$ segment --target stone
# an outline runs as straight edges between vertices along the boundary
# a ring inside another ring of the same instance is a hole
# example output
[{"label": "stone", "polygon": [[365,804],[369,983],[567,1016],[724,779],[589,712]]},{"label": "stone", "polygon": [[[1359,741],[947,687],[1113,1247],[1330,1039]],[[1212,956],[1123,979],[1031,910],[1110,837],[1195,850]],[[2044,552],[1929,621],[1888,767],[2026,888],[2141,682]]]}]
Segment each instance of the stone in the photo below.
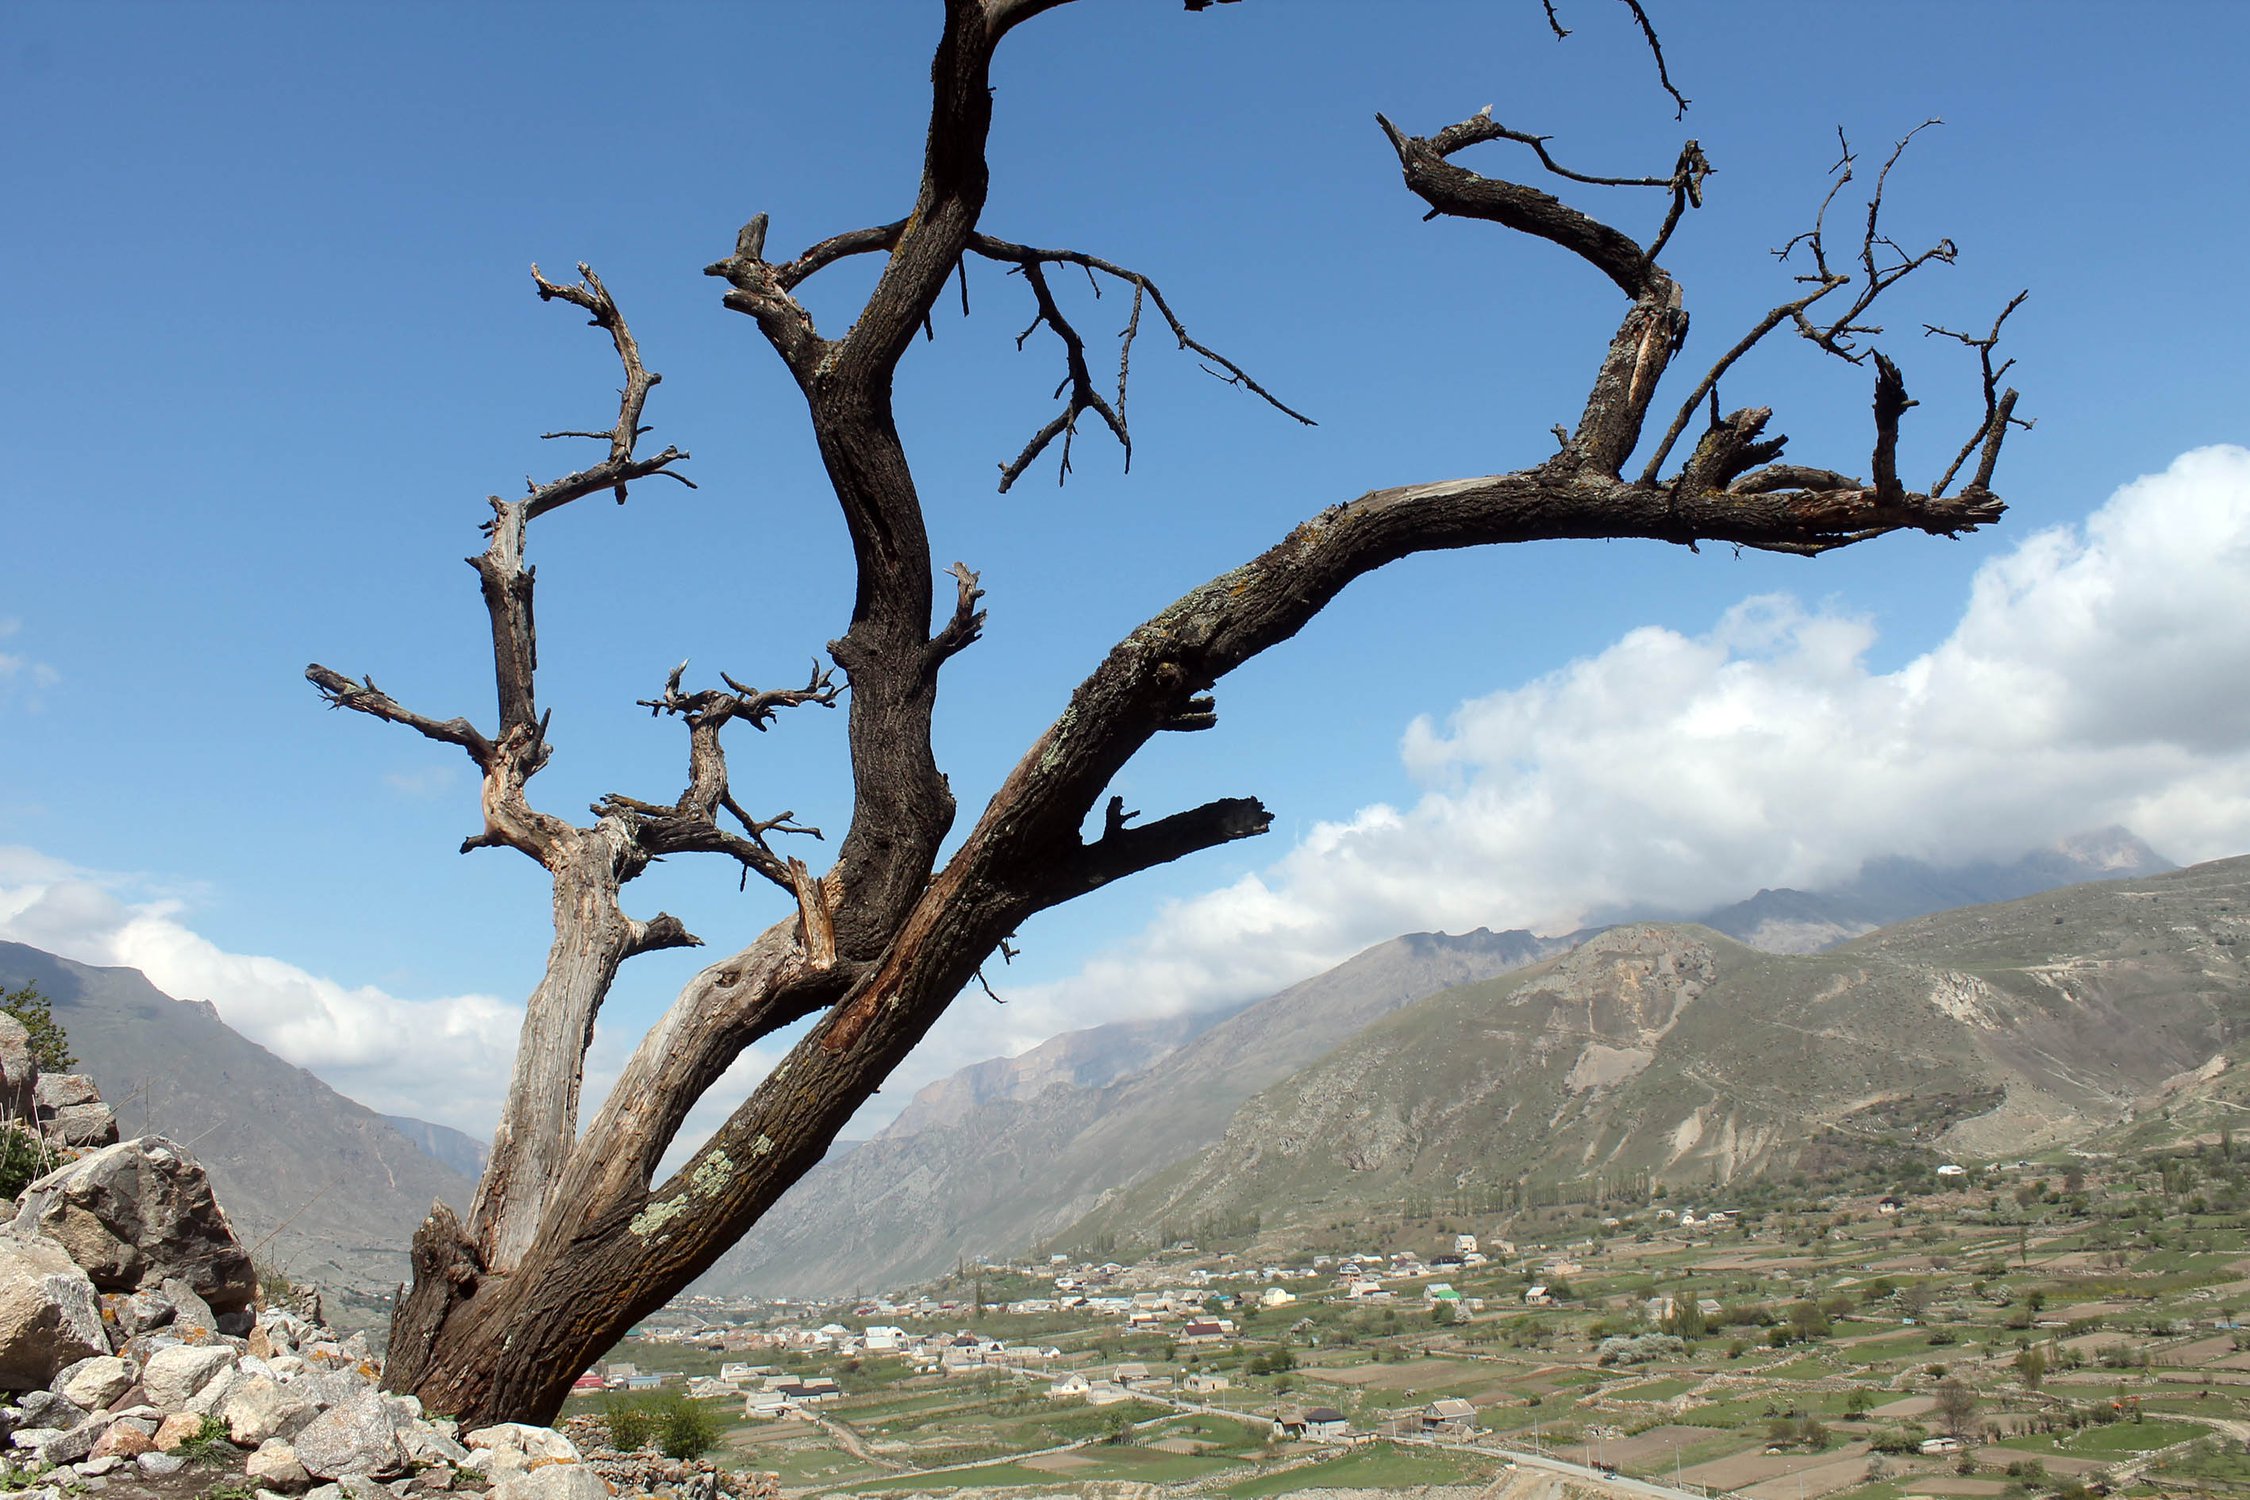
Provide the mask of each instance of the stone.
[{"label": "stone", "polygon": [[318,1415],[318,1408],[310,1401],[263,1375],[252,1375],[236,1383],[223,1399],[213,1407],[213,1414],[228,1425],[230,1439],[240,1447],[256,1448],[273,1439],[285,1439]]},{"label": "stone", "polygon": [[158,1451],[140,1454],[134,1461],[143,1474],[153,1477],[160,1477],[178,1473],[185,1466],[186,1460],[167,1452]]},{"label": "stone", "polygon": [[216,1314],[237,1311],[253,1302],[257,1282],[248,1256],[214,1197],[205,1171],[184,1148],[160,1136],[144,1136],[99,1149],[29,1185],[15,1220],[19,1229],[43,1231],[61,1245],[96,1284],[106,1290],[133,1291],[175,1277],[187,1282]]},{"label": "stone", "polygon": [[76,1465],[76,1472],[83,1477],[98,1478],[106,1476],[123,1464],[125,1460],[113,1455],[101,1455],[87,1458]]},{"label": "stone", "polygon": [[[25,1429],[46,1434],[39,1443],[28,1445],[34,1457],[40,1462],[56,1466],[77,1463],[90,1455],[96,1442],[102,1434],[104,1423],[98,1419],[88,1419],[67,1430],[43,1429]],[[24,1434],[20,1431],[14,1439],[20,1444]]]},{"label": "stone", "polygon": [[89,1413],[84,1406],[50,1389],[27,1392],[18,1399],[18,1408],[23,1425],[43,1427],[69,1428],[84,1420]]},{"label": "stone", "polygon": [[362,1475],[347,1475],[337,1480],[336,1484],[345,1500],[393,1500],[392,1491],[373,1479]]},{"label": "stone", "polygon": [[41,1112],[64,1107],[101,1102],[98,1090],[90,1074],[44,1073],[37,1078],[34,1088],[34,1104]]},{"label": "stone", "polygon": [[204,1416],[215,1416],[218,1408],[238,1386],[248,1379],[230,1365],[215,1376],[186,1401],[182,1411]]},{"label": "stone", "polygon": [[175,1306],[157,1290],[143,1290],[119,1297],[112,1303],[119,1328],[129,1337],[136,1337],[168,1325],[176,1314]]},{"label": "stone", "polygon": [[513,1452],[527,1460],[546,1459],[551,1461],[578,1462],[581,1455],[570,1439],[554,1429],[519,1423],[500,1423],[470,1431],[463,1440],[469,1448]]},{"label": "stone", "polygon": [[120,1133],[116,1114],[107,1104],[96,1102],[60,1107],[42,1121],[42,1129],[50,1140],[68,1147],[83,1148],[108,1146],[118,1142]]},{"label": "stone", "polygon": [[35,1090],[39,1073],[31,1055],[28,1029],[14,1017],[0,1012],[0,1117],[11,1119],[34,1119],[36,1106]]},{"label": "stone", "polygon": [[311,1476],[298,1459],[293,1446],[277,1437],[263,1442],[246,1462],[246,1477],[274,1489],[293,1490],[309,1485]]},{"label": "stone", "polygon": [[217,1332],[217,1315],[189,1282],[180,1277],[166,1277],[161,1284],[161,1295],[174,1306],[174,1314],[170,1327],[171,1333],[188,1343],[207,1343]]},{"label": "stone", "polygon": [[123,1360],[111,1355],[96,1355],[73,1363],[58,1374],[50,1389],[88,1411],[105,1409],[128,1392],[135,1382],[133,1368]]},{"label": "stone", "polygon": [[292,1440],[298,1459],[312,1475],[324,1479],[338,1479],[346,1475],[380,1476],[398,1473],[405,1467],[406,1458],[395,1431],[392,1417],[377,1391],[362,1386],[356,1394],[319,1415],[297,1432]]},{"label": "stone", "polygon": [[602,1479],[585,1464],[551,1464],[500,1480],[490,1492],[489,1500],[609,1500],[608,1490]]},{"label": "stone", "polygon": [[185,1443],[199,1436],[203,1426],[203,1419],[195,1414],[176,1412],[162,1419],[154,1435],[155,1446],[162,1452],[169,1453]]},{"label": "stone", "polygon": [[94,1446],[91,1456],[99,1458],[113,1456],[128,1460],[137,1458],[144,1453],[155,1451],[153,1425],[128,1419],[113,1422]]},{"label": "stone", "polygon": [[63,1429],[43,1426],[25,1426],[11,1433],[9,1441],[12,1448],[31,1452],[51,1439],[63,1436]]},{"label": "stone", "polygon": [[400,1425],[397,1430],[400,1443],[410,1462],[420,1465],[460,1465],[468,1460],[471,1452],[432,1423],[416,1421]]},{"label": "stone", "polygon": [[91,1281],[62,1245],[41,1235],[0,1229],[0,1389],[21,1390],[46,1387],[62,1369],[82,1359],[111,1352]]},{"label": "stone", "polygon": [[182,1344],[158,1349],[149,1356],[140,1378],[149,1402],[169,1414],[182,1412],[193,1397],[234,1362],[233,1351],[223,1346],[199,1346]]}]

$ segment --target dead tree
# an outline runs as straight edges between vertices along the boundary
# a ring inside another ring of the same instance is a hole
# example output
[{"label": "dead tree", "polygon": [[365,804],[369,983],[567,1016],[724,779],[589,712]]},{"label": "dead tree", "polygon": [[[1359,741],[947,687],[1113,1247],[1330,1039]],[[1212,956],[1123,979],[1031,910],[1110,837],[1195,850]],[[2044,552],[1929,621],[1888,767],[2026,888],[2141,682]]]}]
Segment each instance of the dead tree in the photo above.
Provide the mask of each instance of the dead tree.
[{"label": "dead tree", "polygon": [[[701,1274],[802,1174],[1006,939],[1037,913],[1136,872],[1267,830],[1270,815],[1254,797],[1230,796],[1141,823],[1108,788],[1153,736],[1211,727],[1216,682],[1302,627],[1361,574],[1420,551],[1564,538],[1637,538],[1814,555],[1901,530],[1952,536],[1996,521],[2004,507],[1989,487],[2016,403],[1990,336],[1954,335],[1979,353],[1985,395],[1958,460],[1927,492],[1908,488],[1896,458],[1907,394],[1896,364],[1870,344],[1869,309],[1892,285],[1953,247],[1905,252],[1880,229],[1882,168],[1848,247],[1832,246],[1827,218],[1856,167],[1848,149],[1813,227],[1784,250],[1799,287],[1683,392],[1637,474],[1626,474],[1688,327],[1682,290],[1659,258],[1712,168],[1691,140],[1664,176],[1606,178],[1563,167],[1542,139],[1481,114],[1422,137],[1379,121],[1426,216],[1474,218],[1551,242],[1613,282],[1628,304],[1572,429],[1555,428],[1559,450],[1529,468],[1382,489],[1320,511],[1259,555],[1178,599],[1118,642],[1021,757],[951,858],[937,861],[956,809],[931,745],[940,674],[985,628],[978,574],[956,562],[943,611],[915,479],[892,416],[892,375],[953,277],[973,257],[1017,274],[1064,356],[1059,409],[1000,472],[1003,490],[1051,448],[1063,470],[1087,420],[1129,445],[1123,388],[1143,314],[1226,379],[1287,411],[1244,371],[1196,340],[1149,277],[1091,254],[1007,241],[983,231],[993,54],[1015,27],[1068,0],[945,0],[920,193],[904,218],[824,239],[790,259],[768,257],[766,215],[752,217],[729,254],[707,268],[795,377],[853,549],[857,583],[847,628],[800,687],[689,687],[680,669],[644,705],[687,728],[686,788],[671,802],[608,795],[583,825],[534,808],[526,789],[551,752],[534,689],[535,637],[527,529],[574,501],[681,473],[676,449],[641,456],[644,406],[655,383],[612,296],[589,269],[571,286],[534,274],[540,297],[574,304],[610,335],[626,379],[614,428],[599,463],[492,506],[477,570],[490,619],[499,715],[494,731],[410,711],[368,681],[314,665],[307,674],[328,701],[460,747],[481,773],[483,828],[462,846],[518,849],[552,874],[554,937],[544,975],[528,999],[514,1075],[488,1167],[465,1221],[439,1205],[413,1240],[413,1284],[394,1312],[387,1384],[468,1421],[551,1418],[575,1375],[632,1324]],[[627,916],[620,891],[655,858],[714,853],[785,892],[793,911],[696,975],[640,1043],[598,1115],[579,1129],[580,1077],[596,1014],[621,964],[639,952],[699,943],[670,915]],[[1717,382],[1759,339],[1784,328],[1874,375],[1871,477],[1784,461],[1765,407],[1718,412]],[[774,846],[779,835],[809,833],[788,813],[756,815],[731,790],[722,731],[740,721],[762,730],[786,709],[844,703],[854,801],[832,864],[819,873]],[[1528,184],[1468,169],[1455,158],[1482,144],[1513,145],[1568,184],[1657,193],[1662,227],[1646,244]],[[815,1015],[818,1020],[679,1172],[656,1177],[685,1115],[750,1043]],[[1048,279],[1063,270],[1105,279],[1131,293],[1114,388],[1106,391]],[[848,332],[823,333],[795,292],[822,269],[863,254],[883,257],[880,275]]]}]

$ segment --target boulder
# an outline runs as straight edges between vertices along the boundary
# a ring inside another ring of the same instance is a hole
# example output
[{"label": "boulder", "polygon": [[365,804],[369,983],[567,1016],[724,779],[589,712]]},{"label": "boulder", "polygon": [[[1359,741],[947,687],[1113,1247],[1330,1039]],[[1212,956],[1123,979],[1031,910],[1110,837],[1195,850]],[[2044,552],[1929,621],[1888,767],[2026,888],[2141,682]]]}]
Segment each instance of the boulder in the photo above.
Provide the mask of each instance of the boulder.
[{"label": "boulder", "polygon": [[62,1369],[86,1357],[110,1353],[92,1283],[62,1245],[38,1235],[0,1228],[0,1389],[21,1390],[46,1387]]},{"label": "boulder", "polygon": [[174,1415],[185,1411],[190,1400],[233,1365],[233,1351],[223,1346],[182,1345],[160,1348],[150,1355],[140,1378],[150,1404]]},{"label": "boulder", "polygon": [[166,1277],[161,1284],[160,1295],[174,1307],[174,1315],[169,1327],[172,1334],[185,1342],[207,1342],[218,1332],[217,1317],[210,1306],[187,1280],[177,1277]]},{"label": "boulder", "polygon": [[135,1380],[133,1368],[123,1360],[110,1355],[96,1355],[77,1361],[60,1372],[50,1387],[54,1393],[89,1411],[105,1409],[130,1390]]},{"label": "boulder", "polygon": [[490,1491],[489,1500],[609,1500],[608,1490],[602,1479],[589,1467],[578,1464],[553,1464],[501,1479]]},{"label": "boulder", "polygon": [[66,1429],[74,1426],[88,1415],[87,1408],[52,1390],[34,1390],[20,1397],[17,1407],[22,1419],[22,1425]]},{"label": "boulder", "polygon": [[90,1456],[97,1457],[113,1456],[129,1460],[155,1450],[151,1424],[134,1419],[114,1421],[94,1447]]},{"label": "boulder", "polygon": [[255,1449],[273,1439],[285,1439],[318,1415],[318,1407],[286,1387],[260,1374],[239,1381],[213,1409],[213,1414],[228,1425],[230,1439],[238,1446]]},{"label": "boulder", "polygon": [[406,1467],[406,1457],[398,1441],[391,1412],[374,1389],[362,1387],[354,1396],[320,1414],[296,1433],[292,1441],[298,1459],[311,1475],[323,1479],[338,1479],[346,1475],[383,1476],[398,1473]]},{"label": "boulder", "polygon": [[48,1111],[65,1107],[101,1102],[93,1078],[86,1074],[44,1073],[38,1077],[34,1086],[34,1104],[43,1116]]},{"label": "boulder", "polygon": [[187,1464],[185,1459],[169,1452],[158,1451],[140,1454],[134,1462],[143,1474],[153,1477],[161,1477],[178,1473]]},{"label": "boulder", "polygon": [[31,1055],[28,1031],[19,1020],[0,1012],[0,1119],[34,1119],[36,1106],[35,1091],[38,1072]]},{"label": "boulder", "polygon": [[281,1439],[271,1439],[262,1443],[246,1462],[246,1477],[276,1490],[296,1490],[309,1484],[311,1476],[296,1456],[293,1446]]},{"label": "boulder", "polygon": [[130,1338],[170,1324],[177,1308],[157,1290],[142,1290],[123,1296],[115,1296],[112,1303],[120,1329]]},{"label": "boulder", "polygon": [[41,1127],[49,1140],[67,1147],[86,1148],[107,1146],[118,1142],[120,1133],[116,1115],[108,1105],[98,1102],[64,1106],[42,1117]]},{"label": "boulder", "polygon": [[157,1449],[168,1454],[183,1444],[199,1436],[203,1426],[203,1419],[197,1415],[181,1412],[165,1416],[153,1436]]},{"label": "boulder", "polygon": [[37,1180],[27,1188],[15,1222],[19,1229],[38,1229],[61,1244],[101,1289],[130,1292],[175,1277],[187,1282],[216,1313],[239,1311],[252,1303],[257,1286],[249,1258],[215,1200],[205,1170],[182,1147],[161,1137],[148,1135],[105,1147]]},{"label": "boulder", "polygon": [[552,1462],[578,1462],[581,1455],[570,1439],[554,1429],[519,1423],[499,1423],[469,1432],[462,1441],[471,1449],[489,1449],[497,1452],[510,1451],[527,1461],[543,1459]]}]

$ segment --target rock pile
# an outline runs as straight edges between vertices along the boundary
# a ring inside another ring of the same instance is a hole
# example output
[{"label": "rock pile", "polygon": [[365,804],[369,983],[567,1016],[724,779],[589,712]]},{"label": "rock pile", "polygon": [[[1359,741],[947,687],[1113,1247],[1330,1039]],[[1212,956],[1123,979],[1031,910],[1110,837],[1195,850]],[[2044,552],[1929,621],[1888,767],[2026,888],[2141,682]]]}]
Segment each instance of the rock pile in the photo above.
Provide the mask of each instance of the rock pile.
[{"label": "rock pile", "polygon": [[97,1146],[115,1143],[119,1138],[115,1113],[101,1101],[91,1078],[81,1074],[41,1074],[33,1061],[28,1030],[12,1016],[0,1014],[0,1120],[26,1123],[49,1143],[71,1147]]},{"label": "rock pile", "polygon": [[31,1183],[0,1230],[0,1489],[39,1500],[163,1479],[197,1465],[219,1466],[212,1480],[239,1473],[263,1500],[420,1500],[469,1493],[495,1500],[605,1500],[622,1493],[676,1500],[760,1500],[775,1493],[770,1476],[741,1477],[648,1454],[584,1453],[572,1438],[549,1428],[504,1423],[463,1433],[453,1421],[428,1416],[414,1397],[385,1393],[364,1335],[341,1338],[318,1322],[317,1300],[263,1306],[256,1274],[197,1161],[182,1147],[157,1135],[119,1141],[110,1115],[105,1145],[89,1111],[107,1109],[77,1075],[39,1077],[0,1026],[0,1112],[11,1094],[41,1110],[40,1123],[70,1121],[78,1140],[62,1166]]}]

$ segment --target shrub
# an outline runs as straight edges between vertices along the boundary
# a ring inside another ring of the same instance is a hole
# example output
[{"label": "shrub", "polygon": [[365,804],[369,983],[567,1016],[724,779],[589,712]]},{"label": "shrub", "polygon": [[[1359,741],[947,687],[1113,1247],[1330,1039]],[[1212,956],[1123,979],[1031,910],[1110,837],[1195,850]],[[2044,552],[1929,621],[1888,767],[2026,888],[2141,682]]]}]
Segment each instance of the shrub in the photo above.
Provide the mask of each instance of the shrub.
[{"label": "shrub", "polygon": [[663,1454],[676,1460],[692,1460],[700,1457],[718,1443],[721,1429],[719,1418],[705,1406],[683,1396],[674,1396],[661,1405],[655,1413],[658,1447]]},{"label": "shrub", "polygon": [[14,1125],[0,1125],[0,1197],[11,1198],[18,1197],[29,1183],[60,1165],[60,1156],[41,1139],[32,1133]]},{"label": "shrub", "polygon": [[636,1451],[648,1445],[655,1426],[655,1414],[643,1403],[614,1393],[603,1402],[601,1416],[607,1427],[610,1447],[623,1452]]}]

